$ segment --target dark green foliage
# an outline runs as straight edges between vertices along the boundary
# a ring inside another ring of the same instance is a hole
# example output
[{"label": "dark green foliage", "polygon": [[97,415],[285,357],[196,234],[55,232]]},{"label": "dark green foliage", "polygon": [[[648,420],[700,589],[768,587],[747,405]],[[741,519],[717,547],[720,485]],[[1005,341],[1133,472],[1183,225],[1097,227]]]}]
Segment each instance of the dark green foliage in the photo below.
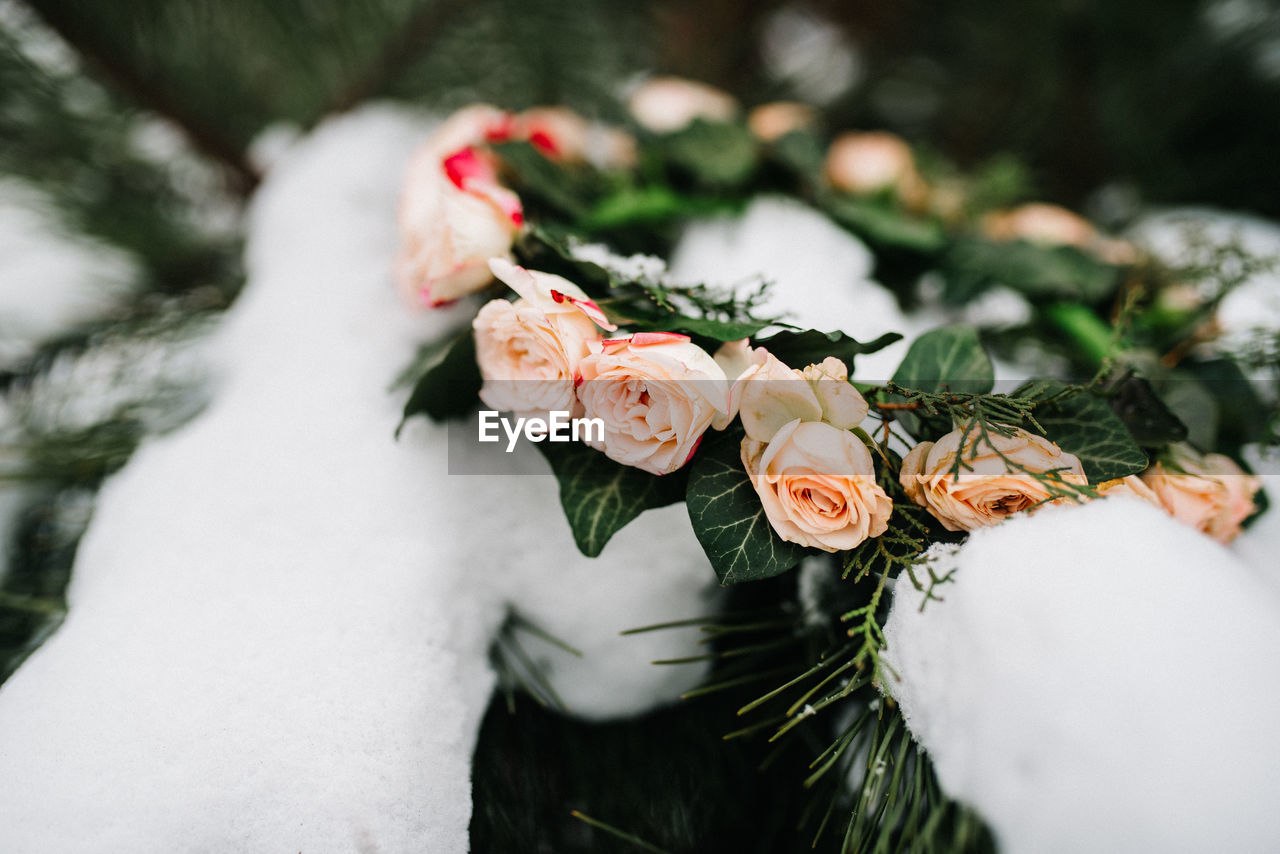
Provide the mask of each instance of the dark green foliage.
[{"label": "dark green foliage", "polygon": [[[990,391],[994,382],[994,369],[973,327],[958,325],[932,330],[914,340],[891,382],[902,387],[927,392],[947,391],[968,394],[984,394]],[[925,412],[904,410],[895,413],[895,417],[915,438],[936,438],[950,431],[953,425],[947,417],[931,416]],[[889,403],[903,403],[903,398],[890,398]]]},{"label": "dark green foliage", "polygon": [[578,443],[557,444],[543,442],[536,445],[550,463],[559,485],[560,500],[578,549],[587,557],[597,557],[615,533],[647,509],[669,505],[683,499],[688,475],[684,469],[660,476],[614,462],[599,451]]},{"label": "dark green foliage", "polygon": [[823,332],[815,330],[794,331],[784,330],[756,342],[789,366],[802,369],[808,365],[822,362],[826,357],[835,357],[844,362],[851,377],[854,370],[855,356],[874,353],[902,339],[900,333],[888,332],[869,342],[861,343],[841,331]]},{"label": "dark green foliage", "polygon": [[1089,389],[1081,389],[1064,394],[1062,385],[1044,384],[1043,396],[1055,398],[1049,404],[1035,408],[1034,416],[1047,438],[1079,459],[1091,485],[1137,473],[1146,468],[1148,459],[1121,419],[1115,414],[1106,398]]},{"label": "dark green foliage", "polygon": [[1046,247],[1023,241],[996,243],[975,239],[955,241],[944,260],[945,286],[944,295],[953,304],[960,305],[992,285],[1006,285],[1032,299],[1065,299],[1093,303],[1110,296],[1117,282],[1118,270],[1071,246]]},{"label": "dark green foliage", "polygon": [[454,338],[440,354],[438,360],[428,367],[415,384],[403,411],[404,420],[419,414],[424,414],[437,421],[463,416],[475,408],[482,381],[476,360],[474,338],[472,330],[468,329]]},{"label": "dark green foliage", "polygon": [[741,428],[735,425],[721,433],[707,433],[691,464],[686,502],[694,531],[723,586],[771,577],[790,570],[806,553],[806,549],[782,540],[773,529],[765,514],[758,495],[743,467],[740,450],[743,434]]}]

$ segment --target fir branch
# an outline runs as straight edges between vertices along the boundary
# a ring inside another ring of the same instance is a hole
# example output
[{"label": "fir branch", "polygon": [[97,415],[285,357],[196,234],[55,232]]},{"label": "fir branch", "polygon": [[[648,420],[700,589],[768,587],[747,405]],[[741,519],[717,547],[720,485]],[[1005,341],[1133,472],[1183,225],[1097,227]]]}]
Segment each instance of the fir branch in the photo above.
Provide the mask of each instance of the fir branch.
[{"label": "fir branch", "polygon": [[241,147],[223,133],[222,129],[187,106],[183,99],[174,96],[153,78],[143,73],[104,48],[78,15],[74,4],[38,3],[26,2],[27,7],[33,12],[111,85],[139,106],[165,117],[181,129],[196,149],[224,168],[230,190],[242,198],[247,197],[260,181],[260,176]]},{"label": "fir branch", "polygon": [[446,31],[450,22],[461,16],[473,5],[463,0],[427,0],[420,3],[417,9],[403,25],[396,36],[388,41],[370,66],[338,92],[329,104],[314,117],[315,122],[332,113],[345,112],[382,93],[416,60],[432,49]]}]

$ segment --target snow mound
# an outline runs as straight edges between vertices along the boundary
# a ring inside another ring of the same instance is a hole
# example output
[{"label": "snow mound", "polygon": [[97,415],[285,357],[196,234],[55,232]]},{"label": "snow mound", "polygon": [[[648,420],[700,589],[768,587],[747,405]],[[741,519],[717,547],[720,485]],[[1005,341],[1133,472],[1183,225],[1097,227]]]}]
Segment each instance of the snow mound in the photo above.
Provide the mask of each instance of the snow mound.
[{"label": "snow mound", "polygon": [[961,547],[934,547],[937,572],[955,571],[957,577],[921,612],[921,593],[900,582],[886,630],[890,663],[901,678],[890,685],[916,738],[931,755],[946,791],[973,806],[991,823],[1004,852],[1275,851],[1280,844],[1280,674],[1280,603],[1257,572],[1218,544],[1140,502],[1118,497],[1077,507],[1050,509],[977,532]]},{"label": "snow mound", "polygon": [[869,341],[887,332],[902,332],[908,339],[855,361],[855,379],[873,382],[889,379],[921,324],[904,316],[891,292],[870,278],[874,259],[867,247],[821,213],[797,201],[779,197],[763,197],[754,201],[740,218],[716,218],[690,224],[673,253],[670,272],[671,281],[741,287],[764,280],[772,284],[767,302],[760,307],[760,315],[784,314],[783,319],[800,327],[844,332],[861,341]]},{"label": "snow mound", "polygon": [[46,199],[37,191],[14,180],[0,181],[0,369],[14,366],[30,356],[42,342],[108,312],[137,274],[133,262],[121,251],[84,237],[72,237],[57,226]]},{"label": "snow mound", "polygon": [[572,709],[586,715],[630,714],[671,699],[701,678],[701,667],[655,668],[648,661],[691,654],[693,633],[664,632],[619,639],[619,629],[702,613],[715,580],[680,508],[647,513],[618,535],[598,561],[577,555],[545,464],[532,448],[507,476],[451,476],[446,428],[417,419],[394,441],[403,394],[386,390],[420,344],[468,322],[475,305],[417,315],[402,306],[389,276],[398,188],[407,156],[429,126],[390,109],[368,109],[326,124],[281,157],[255,200],[250,217],[246,289],[211,342],[220,378],[209,407],[183,428],[149,441],[104,488],[77,556],[64,625],[0,690],[0,849],[9,854],[164,851],[459,852],[468,850],[471,752],[494,681],[487,650],[513,602],[534,623],[587,653],[582,660],[548,650],[557,689]]}]

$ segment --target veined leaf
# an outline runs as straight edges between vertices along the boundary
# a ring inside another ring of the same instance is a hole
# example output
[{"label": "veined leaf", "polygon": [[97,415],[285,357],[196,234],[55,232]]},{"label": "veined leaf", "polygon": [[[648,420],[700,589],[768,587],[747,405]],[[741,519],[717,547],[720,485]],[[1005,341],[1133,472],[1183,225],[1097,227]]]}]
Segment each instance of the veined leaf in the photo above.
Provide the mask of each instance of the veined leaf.
[{"label": "veined leaf", "polygon": [[740,458],[741,428],[732,428],[722,433],[708,436],[691,464],[686,501],[694,532],[704,549],[722,585],[762,579],[778,575],[794,567],[806,553],[806,548],[782,540],[773,529],[765,513],[759,497],[745,471]]},{"label": "veined leaf", "polygon": [[757,342],[789,366],[802,369],[808,365],[818,363],[832,355],[844,361],[852,376],[854,368],[854,356],[874,353],[900,340],[903,336],[898,333],[887,333],[870,342],[862,343],[841,332],[822,332],[810,329],[802,331],[782,331]]},{"label": "veined leaf", "polygon": [[759,159],[756,140],[746,127],[736,123],[708,121],[704,119],[697,119],[687,127],[661,138],[661,144],[671,162],[690,173],[701,183],[714,186],[737,186],[746,181],[756,169]]},{"label": "veined leaf", "polygon": [[439,358],[417,381],[404,408],[401,423],[416,414],[424,414],[437,421],[442,421],[467,414],[476,404],[482,380],[476,360],[473,333],[469,328],[452,341]]},{"label": "veined leaf", "polygon": [[975,328],[964,325],[955,325],[935,329],[914,340],[892,380],[901,387],[931,392],[947,390],[963,393],[988,393],[994,384],[994,370],[991,362],[981,345]]},{"label": "veined leaf", "polygon": [[[1138,473],[1147,467],[1148,459],[1120,418],[1113,411],[1107,399],[1091,391],[1083,389],[1075,393],[1064,396],[1045,406],[1035,408],[1035,418],[1043,428],[1045,436],[1067,452],[1077,456],[1091,484]],[[1056,394],[1063,387],[1049,383],[1044,392],[1045,396]]]},{"label": "veined leaf", "polygon": [[559,483],[560,499],[578,549],[588,557],[597,557],[613,535],[645,510],[674,503],[684,498],[687,476],[683,471],[658,476],[613,461],[600,452],[579,443],[560,444],[543,442],[537,446],[551,465]]}]

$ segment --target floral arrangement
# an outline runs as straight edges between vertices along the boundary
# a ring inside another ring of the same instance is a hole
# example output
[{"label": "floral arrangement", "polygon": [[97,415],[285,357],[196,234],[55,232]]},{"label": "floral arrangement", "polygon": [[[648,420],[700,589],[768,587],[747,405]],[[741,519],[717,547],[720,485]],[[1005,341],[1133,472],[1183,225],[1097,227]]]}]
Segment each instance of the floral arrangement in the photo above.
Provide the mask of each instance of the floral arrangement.
[{"label": "floral arrangement", "polygon": [[[786,732],[832,703],[849,702],[855,710],[837,740],[815,760],[814,782],[841,763],[856,782],[846,841],[904,839],[922,849],[971,832],[977,819],[942,797],[892,708],[892,681],[880,659],[890,586],[900,576],[932,597],[951,578],[936,576],[924,556],[930,546],[1041,508],[1124,495],[1151,504],[1224,544],[1267,507],[1260,480],[1240,465],[1244,446],[1277,442],[1277,416],[1246,380],[1252,357],[1213,349],[1216,304],[1260,261],[1227,247],[1197,269],[1171,269],[1063,207],[1015,203],[1026,191],[1018,171],[999,163],[969,175],[928,159],[891,133],[843,133],[826,143],[815,110],[800,104],[765,104],[745,117],[730,96],[701,84],[666,78],[639,87],[628,102],[633,128],[601,127],[561,107],[513,113],[478,105],[452,115],[415,154],[402,195],[397,279],[410,302],[425,308],[485,295],[469,329],[422,351],[404,417],[468,418],[479,405],[516,416],[534,441],[551,431],[557,413],[594,424],[577,443],[536,442],[559,480],[562,506],[581,552],[597,556],[616,531],[647,509],[683,501],[710,564],[723,586],[780,577],[814,556],[829,555],[843,580],[822,605],[843,636],[794,666],[795,677],[744,707],[744,713],[787,698],[782,713],[744,731]],[[999,289],[1012,289],[1031,307],[1027,319],[993,330],[953,322],[916,337],[891,378],[859,377],[856,361],[901,339],[893,329],[866,343],[835,330],[800,329],[761,313],[763,291],[736,292],[669,281],[663,263],[683,222],[740,208],[759,193],[793,194],[875,248],[878,277],[906,306],[919,301],[922,275],[941,283],[930,299],[957,308]],[[997,394],[991,350],[1059,368]],[[919,779],[870,773],[888,755],[916,764]],[[707,622],[755,631],[729,614]],[[722,687],[750,677],[723,672]]]}]

